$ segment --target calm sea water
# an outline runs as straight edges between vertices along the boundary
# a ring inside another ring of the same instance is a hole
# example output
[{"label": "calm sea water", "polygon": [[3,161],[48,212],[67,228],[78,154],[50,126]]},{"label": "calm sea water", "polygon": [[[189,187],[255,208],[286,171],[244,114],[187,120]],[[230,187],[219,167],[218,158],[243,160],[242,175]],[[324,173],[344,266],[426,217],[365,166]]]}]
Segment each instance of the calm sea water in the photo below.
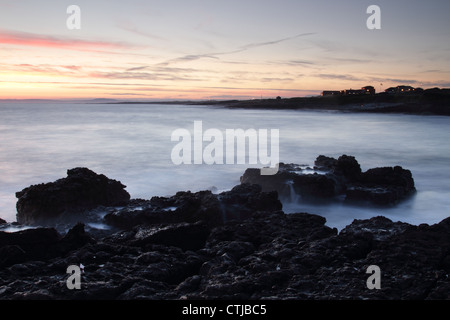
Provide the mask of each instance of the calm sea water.
[{"label": "calm sea water", "polygon": [[280,162],[313,165],[316,157],[321,154],[336,157],[345,154],[355,156],[364,171],[372,167],[400,165],[412,171],[418,193],[412,198],[391,209],[378,209],[336,205],[316,206],[292,203],[287,201],[283,204],[285,212],[307,212],[325,216],[328,225],[339,229],[357,219],[363,219],[383,215],[395,221],[402,221],[414,224],[426,223],[431,224],[436,223],[449,216],[450,200],[450,117],[371,114],[356,114],[335,112],[243,110],[230,110],[218,107],[174,105],[40,104],[0,104],[0,217],[8,221],[15,221],[15,193],[32,184],[52,181],[66,176],[67,169],[83,166],[122,182],[133,198],[149,199],[153,196],[170,196],[181,190],[196,191],[210,189],[220,192],[239,184],[239,178],[249,165],[174,165],[171,159],[171,152],[176,143],[171,141],[171,134],[175,129],[184,128],[192,132],[195,120],[202,120],[204,129],[215,128],[224,131],[228,129],[280,129]]}]

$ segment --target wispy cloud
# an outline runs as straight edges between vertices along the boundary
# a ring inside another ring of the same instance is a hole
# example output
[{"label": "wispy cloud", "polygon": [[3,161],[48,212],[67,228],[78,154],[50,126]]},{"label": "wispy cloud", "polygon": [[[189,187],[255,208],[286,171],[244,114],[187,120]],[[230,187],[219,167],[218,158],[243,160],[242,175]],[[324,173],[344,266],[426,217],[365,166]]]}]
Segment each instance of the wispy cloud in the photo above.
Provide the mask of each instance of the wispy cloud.
[{"label": "wispy cloud", "polygon": [[293,36],[280,39],[271,41],[254,43],[247,44],[241,47],[236,51],[238,52],[243,51],[255,48],[273,45],[298,38],[313,35],[316,33],[301,33],[303,34],[298,34]]},{"label": "wispy cloud", "polygon": [[228,53],[213,53],[211,54],[192,54],[183,56],[166,61],[158,64],[160,66],[167,66],[171,64],[182,62],[188,62],[206,58],[218,60],[219,58],[216,56],[226,54]]},{"label": "wispy cloud", "polygon": [[421,86],[428,88],[431,87],[450,87],[450,82],[447,80],[425,81],[410,79],[392,78],[386,77],[388,78],[376,77],[371,77],[370,80],[375,81],[382,83],[387,82],[393,83],[398,85],[402,85]]},{"label": "wispy cloud", "polygon": [[316,33],[302,33],[292,36],[288,37],[270,41],[263,42],[249,43],[232,50],[226,51],[217,52],[209,53],[195,54],[191,54],[183,56],[160,63],[160,65],[168,65],[172,63],[185,62],[193,61],[206,58],[211,59],[220,59],[219,57],[224,55],[228,55],[240,53],[246,51],[257,48],[274,45],[291,40],[302,37],[310,36]]},{"label": "wispy cloud", "polygon": [[335,61],[340,63],[357,64],[364,64],[371,63],[375,61],[374,59],[366,59],[348,58],[344,58],[330,57],[326,59],[328,60]]},{"label": "wispy cloud", "polygon": [[128,21],[122,21],[116,24],[117,29],[118,28],[131,33],[147,38],[154,40],[165,40],[163,37],[144,31],[133,24],[132,22]]},{"label": "wispy cloud", "polygon": [[380,83],[387,82],[391,82],[399,84],[407,84],[414,85],[420,83],[420,81],[411,79],[390,78],[388,77],[382,78],[384,77],[371,77],[367,78],[371,81],[380,82]]},{"label": "wispy cloud", "polygon": [[210,73],[214,71],[208,70],[191,68],[187,68],[169,67],[157,65],[158,66],[146,65],[144,66],[140,66],[129,68],[124,71],[129,72],[134,72],[138,71],[147,70],[147,72],[160,73],[168,74],[169,73],[173,74],[172,73],[176,74],[185,73],[206,72]]},{"label": "wispy cloud", "polygon": [[308,60],[290,60],[286,61],[277,61],[273,63],[279,64],[291,66],[312,66],[316,65],[316,63]]},{"label": "wispy cloud", "polygon": [[312,76],[317,77],[323,79],[332,79],[341,80],[356,81],[360,81],[365,79],[355,77],[355,76],[350,75],[346,74],[318,74]]},{"label": "wispy cloud", "polygon": [[428,69],[430,70],[425,70],[418,73],[450,73],[447,71],[440,70],[434,69]]},{"label": "wispy cloud", "polygon": [[291,82],[295,80],[292,78],[277,78],[265,77],[267,78],[263,78],[262,77],[261,82],[279,82],[277,83],[286,82]]},{"label": "wispy cloud", "polygon": [[107,94],[119,96],[148,96],[147,94],[133,93],[109,93],[111,92],[107,93]]},{"label": "wispy cloud", "polygon": [[98,78],[114,80],[119,79],[125,80],[126,79],[140,80],[157,81],[201,81],[201,78],[194,78],[194,77],[182,74],[178,75],[175,73],[163,73],[141,72],[130,72],[127,71],[123,72],[93,72],[88,75],[93,78]]},{"label": "wispy cloud", "polygon": [[126,70],[127,72],[131,72],[144,70],[148,68],[150,66],[138,66],[140,67],[135,67],[127,69]]},{"label": "wispy cloud", "polygon": [[29,64],[23,63],[25,64],[0,64],[1,71],[7,71],[38,74],[51,75],[64,75],[73,76],[78,73],[82,71],[82,67],[74,65],[60,65],[38,64]]},{"label": "wispy cloud", "polygon": [[245,91],[262,91],[260,90],[267,91],[276,91],[291,92],[312,91],[310,90],[295,89],[283,88],[271,88],[251,87],[246,87],[220,86],[210,86],[206,87],[202,87],[207,90],[210,89],[228,90]]}]

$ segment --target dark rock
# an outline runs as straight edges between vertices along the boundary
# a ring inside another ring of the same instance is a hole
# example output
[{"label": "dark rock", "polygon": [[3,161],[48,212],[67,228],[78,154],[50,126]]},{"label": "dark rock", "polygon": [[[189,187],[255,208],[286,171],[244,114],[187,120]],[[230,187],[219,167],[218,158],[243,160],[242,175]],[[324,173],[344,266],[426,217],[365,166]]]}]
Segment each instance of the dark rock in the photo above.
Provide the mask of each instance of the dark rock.
[{"label": "dark rock", "polygon": [[234,220],[241,221],[250,217],[254,212],[261,211],[274,211],[281,210],[282,206],[281,202],[279,201],[277,192],[272,191],[270,192],[263,192],[260,186],[253,184],[243,184],[236,186],[230,191],[219,194],[218,197],[222,218],[221,223]]},{"label": "dark rock", "polygon": [[210,224],[215,224],[220,223],[222,219],[220,210],[220,206],[216,196],[209,191],[203,191],[195,193],[189,192],[179,192],[175,195],[171,197],[153,197],[142,210],[136,210],[132,207],[127,207],[108,214],[104,218],[105,222],[113,226],[123,229],[130,229],[139,225],[146,225],[176,223],[206,221]]},{"label": "dark rock", "polygon": [[175,288],[175,290],[181,294],[184,294],[192,292],[198,289],[202,279],[200,275],[195,275],[191,277],[189,277],[186,279]]},{"label": "dark rock", "polygon": [[[0,299],[253,299],[448,299],[450,263],[450,218],[431,226],[426,225],[414,226],[380,217],[355,221],[340,232],[326,226],[324,217],[302,213],[287,215],[280,211],[270,212],[255,212],[244,220],[230,220],[215,227],[206,237],[206,242],[195,247],[195,251],[183,250],[178,242],[174,247],[170,237],[179,230],[187,242],[191,235],[187,230],[201,226],[202,222],[168,225],[166,229],[151,230],[150,226],[142,226],[126,232],[131,234],[124,237],[119,236],[125,231],[86,244],[67,253],[60,253],[47,262],[31,261],[11,264],[7,269],[0,268]],[[68,265],[83,263],[85,271],[82,275],[82,290],[68,290],[60,279],[64,276]],[[369,290],[366,286],[368,265],[377,265],[382,269],[382,290]],[[20,241],[3,242],[2,250],[13,257],[28,253],[17,245]],[[80,224],[65,235],[66,240],[77,243],[86,236]],[[53,238],[58,244],[65,238]]]},{"label": "dark rock", "polygon": [[193,223],[201,221],[212,227],[222,224],[227,221],[239,220],[243,220],[247,218],[254,212],[260,210],[280,210],[282,206],[279,200],[276,192],[263,193],[260,186],[243,184],[235,187],[231,190],[217,195],[213,194],[209,191],[202,191],[194,193],[190,192],[179,192],[174,196],[168,198],[162,197],[155,197],[151,199],[145,209],[136,211],[132,208],[126,207],[120,210],[110,213],[105,216],[105,222],[116,227],[123,229],[130,229],[139,225],[147,225],[177,223]]},{"label": "dark rock", "polygon": [[58,244],[59,248],[62,252],[68,252],[75,249],[80,248],[89,243],[94,243],[95,241],[90,235],[85,232],[85,224],[79,223],[68,231],[66,235],[60,240]]},{"label": "dark rock", "polygon": [[[163,300],[186,299],[241,299],[250,300],[271,299],[308,300],[401,299],[449,299],[450,278],[450,217],[432,226],[423,224],[418,226],[393,221],[381,216],[363,220],[355,220],[341,231],[327,226],[325,218],[307,213],[284,214],[276,192],[266,192],[262,186],[243,183],[229,191],[216,195],[206,191],[194,193],[180,192],[173,196],[131,201],[121,210],[110,208],[106,210],[108,219],[122,229],[106,234],[96,234],[95,240],[80,222],[62,236],[53,228],[30,229],[14,233],[0,232],[0,299],[43,299],[48,300],[109,299],[140,299]],[[317,182],[329,186],[328,191],[317,190],[313,193],[342,192],[352,187],[379,188],[413,188],[413,181],[409,173],[399,167],[391,168],[379,168],[362,173],[354,158],[345,156],[336,159],[319,156],[314,169],[293,165],[283,165],[279,176],[273,180],[281,185],[286,177],[293,183],[287,187],[295,189],[295,175],[307,174],[312,170],[321,172],[313,175],[329,179]],[[68,265],[83,266],[81,290],[68,290],[64,281]],[[369,276],[366,271],[372,264],[381,268],[381,290],[369,290],[365,284]]]},{"label": "dark rock", "polygon": [[20,246],[16,245],[4,245],[0,247],[0,268],[4,266],[7,266],[16,264],[27,260],[28,255],[27,254]]},{"label": "dark rock", "polygon": [[5,256],[6,260],[0,266],[10,265],[12,263],[16,263],[31,260],[47,259],[53,255],[55,246],[59,240],[59,236],[56,230],[52,228],[40,228],[38,229],[30,229],[12,233],[0,232],[0,248],[4,253],[13,252],[12,258],[8,256]]},{"label": "dark rock", "polygon": [[384,272],[383,275],[384,286],[389,288],[389,295],[398,299],[426,299],[433,291],[439,299],[449,299],[448,292],[444,294],[437,288],[448,287],[449,282],[448,275],[449,269],[445,262],[449,255],[450,249],[450,219],[447,218],[438,224],[431,226],[424,225],[418,226],[409,226],[402,232],[397,232],[387,241],[381,242],[367,257],[367,261],[377,261]]},{"label": "dark rock", "polygon": [[68,252],[79,248],[92,241],[90,237],[84,233],[84,225],[77,225],[61,238],[57,231],[53,228],[44,228],[30,229],[12,233],[0,232],[0,251],[2,254],[0,260],[0,267],[8,266],[14,264],[32,260],[47,260],[64,254]]},{"label": "dark rock", "polygon": [[[240,179],[241,183],[254,184],[260,185],[264,192],[277,191],[281,198],[293,199],[293,193],[300,195],[302,200],[307,200],[311,201],[318,200],[330,199],[336,196],[339,187],[334,176],[326,175],[331,169],[328,165],[331,165],[321,155],[319,162],[322,165],[313,169],[301,165],[280,163],[278,172],[274,175],[260,175],[260,169],[248,168]],[[338,161],[333,159],[336,163]],[[310,173],[312,171],[316,172]]]},{"label": "dark rock", "polygon": [[335,169],[337,165],[337,161],[335,158],[329,157],[322,155],[320,155],[316,158],[315,163],[316,168],[320,169],[321,170],[334,170],[334,167]]},{"label": "dark rock", "polygon": [[370,233],[375,241],[385,241],[394,235],[401,233],[407,230],[410,226],[409,224],[400,222],[393,222],[389,219],[383,216],[379,216],[370,219],[364,220],[359,220],[355,219],[352,223],[341,230],[340,235],[355,235],[367,233]]},{"label": "dark rock", "polygon": [[249,242],[237,241],[231,241],[229,242],[225,241],[216,246],[217,250],[216,254],[220,256],[226,254],[231,258],[237,263],[238,263],[240,259],[244,257],[249,255],[255,251],[255,248],[253,244]]},{"label": "dark rock", "polygon": [[363,173],[355,184],[348,187],[346,193],[346,200],[353,202],[370,202],[379,205],[391,205],[396,203],[415,192],[414,180],[410,171],[398,166],[394,167],[374,168]]},{"label": "dark rock", "polygon": [[323,198],[328,199],[332,198],[336,196],[336,185],[334,180],[329,178],[325,175],[313,174],[306,174],[304,175],[298,175],[293,178],[293,183],[294,191],[300,195],[305,199],[313,200],[318,198],[323,200]]},{"label": "dark rock", "polygon": [[361,174],[361,169],[359,164],[353,156],[342,155],[338,159],[334,169],[336,175],[343,175],[347,180],[352,181],[358,180]]},{"label": "dark rock", "polygon": [[162,298],[158,295],[162,292],[166,292],[171,289],[167,284],[160,282],[143,279],[134,283],[132,287],[128,289],[117,297],[117,299],[122,300],[157,300]]},{"label": "dark rock", "polygon": [[209,228],[201,222],[191,224],[187,223],[173,224],[163,227],[157,226],[145,228],[145,227],[139,229],[136,234],[133,244],[137,246],[142,246],[149,243],[165,245],[166,246],[173,246],[178,247],[184,250],[198,250],[203,247],[209,234]]},{"label": "dark rock", "polygon": [[0,225],[8,223],[6,221],[0,218]]},{"label": "dark rock", "polygon": [[261,170],[260,169],[250,168],[246,169],[245,173],[240,177],[241,184],[255,184],[261,186],[263,192],[269,192],[275,190],[281,195],[290,192],[286,182],[291,181],[295,176],[291,173],[294,171],[301,170],[300,167],[292,164],[288,164],[280,163],[278,172],[274,175],[269,176],[260,174]]},{"label": "dark rock", "polygon": [[411,172],[408,170],[406,170],[399,166],[393,167],[395,168],[390,167],[370,169],[361,175],[360,181],[365,184],[382,185],[394,186],[403,187],[407,189],[414,189],[414,181]]},{"label": "dark rock", "polygon": [[308,171],[300,166],[293,164],[288,164],[280,163],[278,173],[274,175],[260,175],[260,169],[256,169],[250,168],[246,170],[243,176],[241,176],[240,180],[242,184],[256,184],[262,187],[262,191],[267,192],[271,192],[276,191],[281,198],[290,199],[295,198],[294,195],[300,195],[303,200],[313,201],[317,199],[321,200],[333,197],[335,196],[336,186],[334,180],[320,174],[304,174],[301,172]]},{"label": "dark rock", "polygon": [[127,204],[131,196],[124,190],[125,186],[118,181],[109,179],[103,175],[99,175],[92,171],[86,168],[76,168],[67,171],[67,177],[50,183],[35,185],[26,188],[15,194],[18,199],[17,206],[17,221],[22,224],[32,225],[49,222],[66,215],[88,209],[92,209],[98,206],[115,206]]},{"label": "dark rock", "polygon": [[278,173],[271,176],[261,176],[258,169],[247,169],[241,179],[241,183],[254,183],[262,186],[263,191],[277,191],[281,197],[292,201],[294,198],[298,201],[339,201],[343,200],[354,203],[367,203],[386,206],[393,205],[414,193],[415,189],[411,172],[400,167],[374,168],[362,173],[359,163],[353,156],[342,155],[337,159],[321,155],[315,161],[315,169],[293,164],[280,164]]}]

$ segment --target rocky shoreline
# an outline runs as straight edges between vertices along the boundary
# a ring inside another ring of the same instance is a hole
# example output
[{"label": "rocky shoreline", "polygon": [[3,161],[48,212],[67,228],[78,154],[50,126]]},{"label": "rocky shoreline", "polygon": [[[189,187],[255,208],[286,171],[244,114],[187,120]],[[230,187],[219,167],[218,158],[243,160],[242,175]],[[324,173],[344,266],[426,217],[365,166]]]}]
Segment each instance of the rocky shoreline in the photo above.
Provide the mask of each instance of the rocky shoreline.
[{"label": "rocky shoreline", "polygon": [[[363,220],[355,220],[341,231],[328,227],[323,217],[306,213],[284,214],[279,197],[287,190],[297,192],[303,201],[356,201],[361,205],[393,206],[414,192],[414,181],[410,172],[402,168],[374,168],[362,173],[355,158],[345,155],[337,159],[319,156],[313,168],[305,168],[298,165],[280,165],[280,172],[269,180],[259,181],[254,169],[246,170],[241,179],[241,184],[228,191],[217,194],[207,191],[195,192],[179,192],[170,197],[154,197],[149,200],[131,199],[123,184],[85,168],[68,169],[68,177],[53,182],[29,187],[17,193],[18,224],[33,228],[12,233],[1,231],[1,227],[11,225],[0,221],[0,300],[40,299],[50,300],[111,300],[205,300],[227,299],[238,300],[310,300],[375,299],[438,300],[450,298],[450,217],[435,225],[413,225],[393,221],[381,216]],[[81,289],[69,290],[67,268],[73,264],[81,268]],[[381,289],[369,289],[367,268],[374,265],[381,269]]]},{"label": "rocky shoreline", "polygon": [[[324,97],[320,96],[284,98],[272,98],[245,100],[210,100],[194,101],[190,100],[184,101],[113,101],[104,103],[111,104],[161,104],[170,105],[175,104],[213,106],[223,107],[231,109],[251,109],[274,110],[291,110],[344,112],[367,113],[403,114],[418,115],[429,115],[450,116],[450,89],[431,88],[419,93],[394,94],[380,93],[373,95],[350,95],[328,96]],[[101,102],[91,102],[86,103],[102,103]]]},{"label": "rocky shoreline", "polygon": [[393,94],[359,95],[320,97],[321,96],[296,98],[274,99],[238,100],[222,101],[187,102],[187,104],[203,105],[214,105],[223,106],[232,109],[238,109],[299,110],[333,111],[342,112],[375,113],[390,113],[420,115],[435,115],[446,116],[450,115],[450,89],[444,89],[434,88],[425,90],[423,93],[405,94]]}]

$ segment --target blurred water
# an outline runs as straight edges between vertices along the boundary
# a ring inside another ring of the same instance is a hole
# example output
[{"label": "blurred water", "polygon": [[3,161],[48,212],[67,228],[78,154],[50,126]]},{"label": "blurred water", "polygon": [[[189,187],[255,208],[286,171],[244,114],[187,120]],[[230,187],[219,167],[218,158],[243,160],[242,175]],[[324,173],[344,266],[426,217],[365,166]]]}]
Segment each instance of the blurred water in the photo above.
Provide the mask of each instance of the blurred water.
[{"label": "blurred water", "polygon": [[218,192],[232,188],[249,165],[174,165],[171,160],[171,152],[176,143],[171,141],[171,134],[175,129],[184,128],[193,132],[194,120],[203,121],[203,129],[216,128],[224,132],[228,129],[280,129],[280,161],[287,163],[312,164],[319,154],[337,157],[343,154],[354,155],[364,171],[372,167],[400,165],[412,171],[418,191],[416,196],[392,209],[376,209],[337,205],[315,206],[284,202],[284,212],[310,212],[326,217],[328,225],[341,228],[353,220],[383,215],[397,221],[403,221],[415,224],[424,223],[436,223],[449,216],[450,198],[450,173],[448,169],[450,162],[450,117],[401,115],[363,114],[282,110],[233,110],[217,107],[174,105],[74,104],[35,104],[5,103],[0,105],[0,217],[8,221],[15,221],[15,193],[32,184],[52,181],[66,176],[67,169],[83,166],[124,183],[133,198],[149,199],[153,196],[174,195],[177,191],[214,189]]}]

